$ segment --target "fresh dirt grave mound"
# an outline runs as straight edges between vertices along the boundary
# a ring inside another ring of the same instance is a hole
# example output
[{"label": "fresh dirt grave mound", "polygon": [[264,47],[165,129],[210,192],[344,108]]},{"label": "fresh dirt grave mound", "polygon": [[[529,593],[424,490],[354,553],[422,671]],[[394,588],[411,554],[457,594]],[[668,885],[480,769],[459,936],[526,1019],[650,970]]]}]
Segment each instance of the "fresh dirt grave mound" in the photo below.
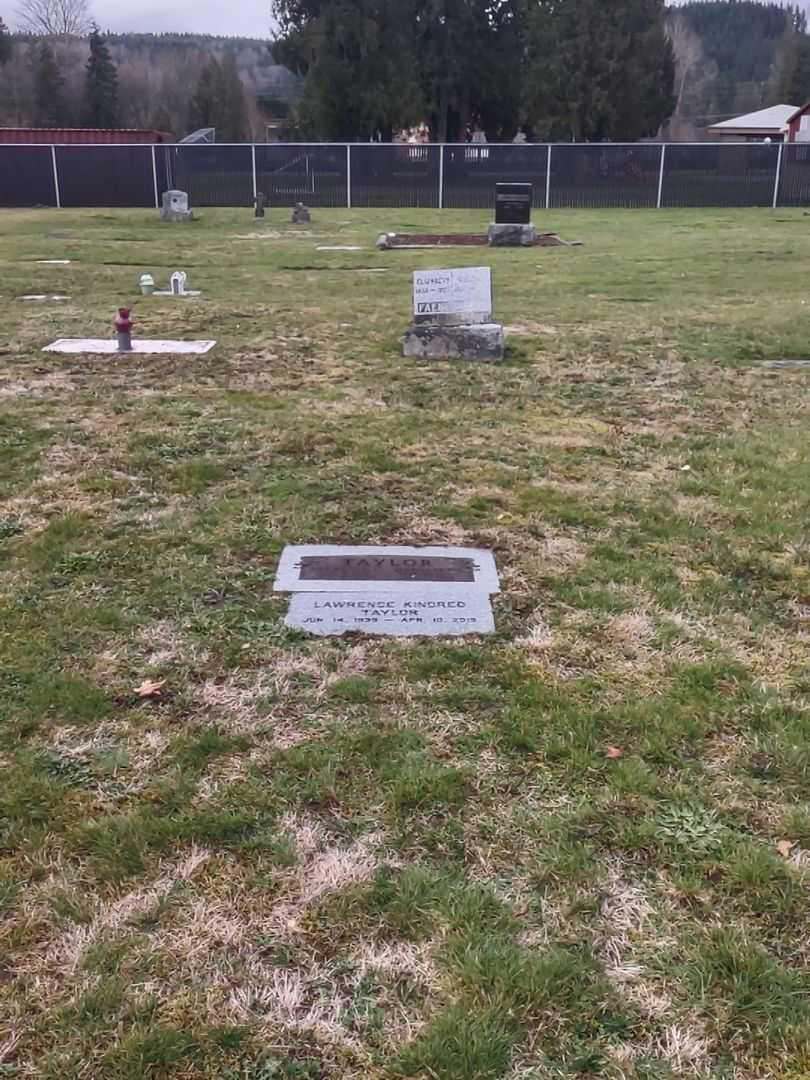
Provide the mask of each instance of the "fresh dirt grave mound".
[{"label": "fresh dirt grave mound", "polygon": [[[377,247],[382,250],[467,246],[488,246],[488,234],[408,234],[382,233],[377,241]],[[541,233],[535,239],[534,246],[547,247],[570,246],[582,246],[580,241],[567,242],[555,233]]]}]

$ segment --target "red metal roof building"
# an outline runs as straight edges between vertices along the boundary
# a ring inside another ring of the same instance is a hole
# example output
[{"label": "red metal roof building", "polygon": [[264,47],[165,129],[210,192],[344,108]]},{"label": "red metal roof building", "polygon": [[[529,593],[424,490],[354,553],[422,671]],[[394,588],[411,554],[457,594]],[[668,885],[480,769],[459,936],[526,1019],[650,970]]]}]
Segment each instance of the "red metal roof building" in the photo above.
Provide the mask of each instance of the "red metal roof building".
[{"label": "red metal roof building", "polygon": [[0,144],[85,144],[109,144],[113,145],[166,143],[175,141],[172,134],[150,129],[105,129],[83,128],[20,128],[0,127]]},{"label": "red metal roof building", "polygon": [[788,130],[788,141],[789,143],[810,141],[810,103],[808,103],[798,109],[789,117],[787,122]]}]

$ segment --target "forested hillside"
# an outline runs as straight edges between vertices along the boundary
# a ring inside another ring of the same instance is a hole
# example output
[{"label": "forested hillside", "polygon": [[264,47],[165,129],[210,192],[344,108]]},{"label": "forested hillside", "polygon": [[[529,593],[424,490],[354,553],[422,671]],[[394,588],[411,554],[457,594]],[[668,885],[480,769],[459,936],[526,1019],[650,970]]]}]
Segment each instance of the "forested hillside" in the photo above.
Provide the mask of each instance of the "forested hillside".
[{"label": "forested hillside", "polygon": [[[266,118],[285,115],[300,95],[300,80],[274,61],[269,41],[187,34],[125,34],[105,36],[106,47],[117,72],[116,124],[124,127],[155,127],[181,137],[197,126],[216,126],[221,139],[263,138]],[[84,38],[46,38],[11,34],[0,52],[0,125],[79,125],[87,122],[86,79],[88,43]]]},{"label": "forested hillside", "polygon": [[810,66],[808,54],[807,16],[803,7],[794,4],[758,3],[751,0],[693,0],[669,9],[667,23],[676,56],[677,113],[699,126],[778,103],[802,104],[810,95]]},{"label": "forested hillside", "polygon": [[[697,137],[708,123],[780,102],[800,104],[810,98],[810,39],[804,6],[747,0],[690,0],[664,8],[662,0],[506,0],[495,6],[488,0],[447,1],[453,19],[437,18],[435,0],[271,0],[279,28],[279,41],[219,37],[192,33],[107,35],[101,46],[115,71],[102,97],[118,125],[161,128],[181,137],[198,126],[215,126],[221,139],[263,138],[267,118],[287,120],[290,136],[313,138],[388,138],[397,128],[426,121],[433,138],[459,138],[478,125],[492,138],[511,138],[520,125],[535,139],[627,140],[652,135],[672,112],[665,133],[674,137]],[[0,125],[82,125],[91,119],[87,82],[88,38],[0,33]]]}]

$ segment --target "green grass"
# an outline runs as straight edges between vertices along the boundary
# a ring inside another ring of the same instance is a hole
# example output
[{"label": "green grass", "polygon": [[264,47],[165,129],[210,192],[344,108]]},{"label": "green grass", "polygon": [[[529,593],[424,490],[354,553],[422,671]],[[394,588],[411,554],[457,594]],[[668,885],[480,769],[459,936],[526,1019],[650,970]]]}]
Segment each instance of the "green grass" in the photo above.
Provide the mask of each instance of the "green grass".
[{"label": "green grass", "polygon": [[[484,229],[486,213],[315,209],[312,227],[293,229],[280,209],[255,224],[249,211],[206,211],[190,229],[161,226],[153,212],[3,211],[0,221],[0,1075],[12,1077],[210,1080],[560,1080],[564,1078],[798,1080],[810,1072],[810,877],[810,465],[807,369],[772,369],[767,362],[808,356],[805,298],[810,252],[802,211],[551,212],[537,217],[583,248],[378,253],[372,243],[382,229]],[[491,639],[460,641],[311,640],[283,627],[286,600],[271,591],[277,558],[287,542],[484,545],[494,551],[503,580]],[[413,268],[491,264],[497,316],[512,329],[504,365],[418,364],[400,357]],[[117,306],[132,303],[137,335],[217,338],[207,357],[62,358],[39,351],[53,337],[108,335]],[[139,297],[137,277],[186,268],[203,297],[179,303]],[[67,292],[73,299],[55,308],[16,301],[23,292]],[[140,698],[143,680],[165,680],[160,697]],[[317,252],[317,244],[363,244],[362,252]],[[37,266],[40,258],[72,258],[68,268]]]}]

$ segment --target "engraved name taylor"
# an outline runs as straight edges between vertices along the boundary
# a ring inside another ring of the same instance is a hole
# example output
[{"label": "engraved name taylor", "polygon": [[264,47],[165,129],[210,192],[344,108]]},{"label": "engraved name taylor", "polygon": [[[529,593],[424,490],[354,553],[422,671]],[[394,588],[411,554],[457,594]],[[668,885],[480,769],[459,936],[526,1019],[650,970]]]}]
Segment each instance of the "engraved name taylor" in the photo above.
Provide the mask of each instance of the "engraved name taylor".
[{"label": "engraved name taylor", "polygon": [[306,581],[320,580],[329,581],[377,581],[456,582],[474,582],[477,565],[473,559],[467,558],[440,556],[403,556],[399,555],[371,556],[362,555],[354,556],[340,555],[336,556],[303,556],[300,561],[299,580]]}]

